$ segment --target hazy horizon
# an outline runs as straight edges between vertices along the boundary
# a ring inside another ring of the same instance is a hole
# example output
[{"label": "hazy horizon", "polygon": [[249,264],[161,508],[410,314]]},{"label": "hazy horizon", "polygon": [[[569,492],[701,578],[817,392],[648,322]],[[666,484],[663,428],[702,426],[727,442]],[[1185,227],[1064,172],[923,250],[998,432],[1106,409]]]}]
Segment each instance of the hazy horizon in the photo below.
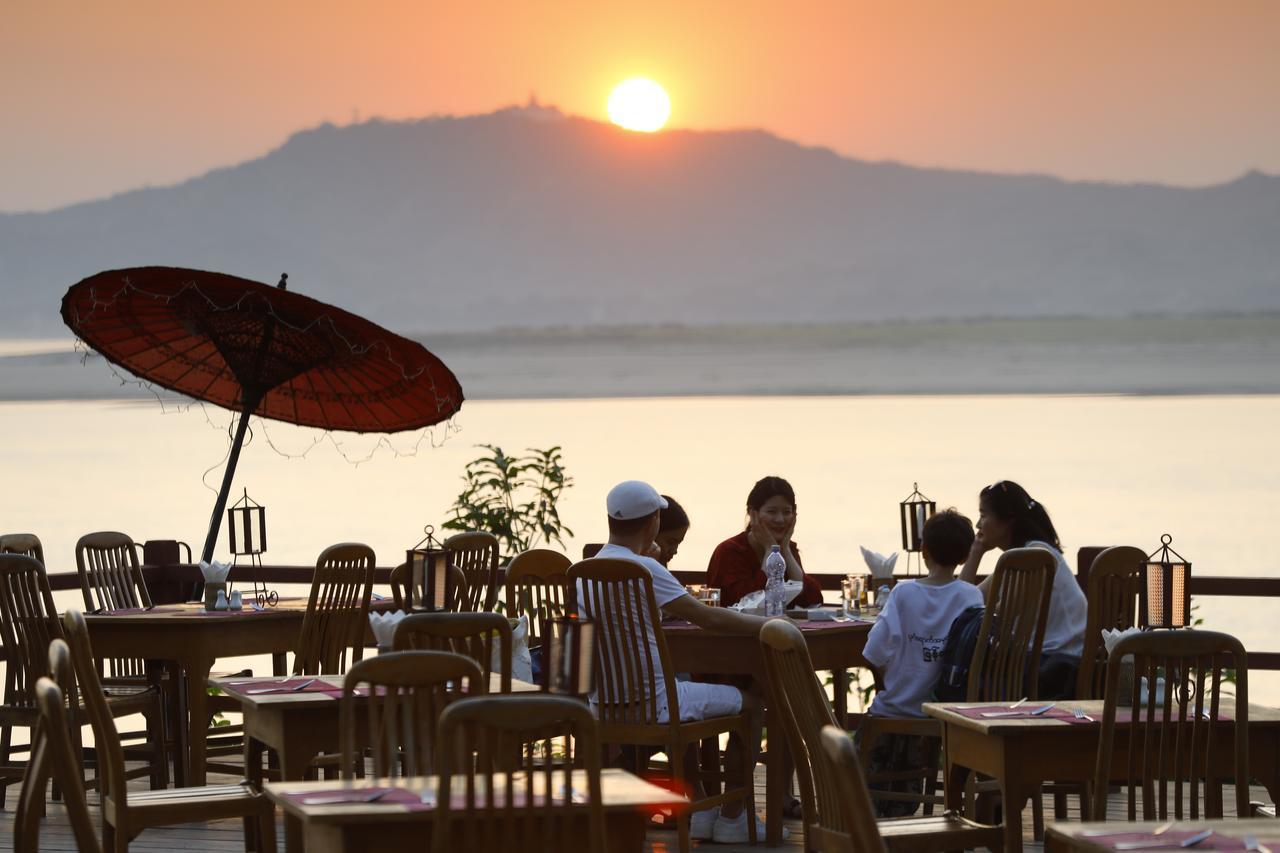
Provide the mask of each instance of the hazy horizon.
[{"label": "hazy horizon", "polygon": [[345,4],[286,2],[264,5],[235,0],[209,8],[139,0],[125,16],[116,9],[56,1],[10,8],[0,35],[0,68],[11,83],[0,91],[7,132],[0,139],[0,211],[47,210],[144,186],[168,185],[267,153],[298,130],[372,115],[394,120],[440,114],[473,115],[536,96],[573,114],[599,119],[610,87],[629,75],[653,76],[672,93],[672,129],[757,128],[861,160],[1003,174],[1045,174],[1063,178],[1201,186],[1221,183],[1253,170],[1280,174],[1280,115],[1272,106],[1280,75],[1280,5],[1248,0],[1208,7],[1195,4],[1043,2],[1032,6],[997,0],[951,5],[916,2],[808,2],[786,5],[650,0],[644,3],[421,4],[388,0],[353,8]]}]

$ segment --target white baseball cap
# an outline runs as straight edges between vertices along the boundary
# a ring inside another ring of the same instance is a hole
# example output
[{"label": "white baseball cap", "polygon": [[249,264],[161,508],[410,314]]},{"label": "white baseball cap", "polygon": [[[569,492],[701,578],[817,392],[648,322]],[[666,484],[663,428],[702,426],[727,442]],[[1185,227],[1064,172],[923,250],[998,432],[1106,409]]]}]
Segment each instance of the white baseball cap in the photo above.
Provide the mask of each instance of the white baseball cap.
[{"label": "white baseball cap", "polygon": [[606,504],[609,517],[618,520],[630,520],[646,517],[657,511],[668,507],[668,502],[649,484],[641,481],[629,480],[618,484],[607,495]]}]

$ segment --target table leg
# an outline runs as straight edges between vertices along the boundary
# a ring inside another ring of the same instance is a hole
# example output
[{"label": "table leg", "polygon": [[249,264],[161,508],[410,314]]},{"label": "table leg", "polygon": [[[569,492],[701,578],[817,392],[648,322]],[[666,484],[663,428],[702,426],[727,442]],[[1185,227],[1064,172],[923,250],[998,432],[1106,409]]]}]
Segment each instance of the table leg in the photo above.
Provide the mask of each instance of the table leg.
[{"label": "table leg", "polygon": [[[289,781],[304,779],[309,768],[314,752],[302,748],[298,738],[290,737],[287,732],[283,743],[277,751],[281,770],[281,779]],[[285,853],[300,853],[305,849],[303,845],[304,833],[302,820],[285,811]]]},{"label": "table leg", "polygon": [[773,847],[782,844],[783,812],[783,798],[788,781],[785,777],[785,769],[788,763],[789,749],[780,717],[773,709],[766,709],[766,726],[768,730],[768,759],[766,763],[766,842]]},{"label": "table leg", "polygon": [[835,718],[840,727],[844,728],[848,725],[847,716],[847,699],[850,680],[848,669],[837,669],[832,671],[833,679],[833,707]]},{"label": "table leg", "polygon": [[211,658],[185,661],[186,730],[189,747],[188,784],[193,787],[201,787],[207,784],[206,776],[208,719],[207,702],[208,679],[215,659]]},{"label": "table leg", "polygon": [[[968,775],[968,769],[956,764],[952,759],[953,752],[947,743],[950,726],[943,724],[943,736],[945,761],[944,790],[945,807],[948,812],[963,813],[965,787]],[[965,815],[973,820],[974,815]]]}]

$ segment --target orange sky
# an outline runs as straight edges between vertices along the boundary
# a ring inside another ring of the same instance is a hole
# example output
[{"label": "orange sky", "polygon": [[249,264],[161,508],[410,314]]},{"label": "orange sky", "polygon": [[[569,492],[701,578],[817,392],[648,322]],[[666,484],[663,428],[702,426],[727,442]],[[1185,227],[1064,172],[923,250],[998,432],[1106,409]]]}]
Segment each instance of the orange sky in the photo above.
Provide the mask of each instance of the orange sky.
[{"label": "orange sky", "polygon": [[1101,0],[957,0],[858,2],[655,0],[648,2],[409,2],[405,0],[213,0],[209,2],[8,0],[0,21],[0,210],[45,208],[146,184],[167,183],[267,152],[295,130],[325,121],[480,112],[537,96],[570,112],[602,118],[610,86],[626,76],[649,75],[664,84],[673,98],[672,125],[697,128],[756,127],[853,156],[994,171],[1039,171],[1069,177],[1201,184],[1229,179],[1252,167],[1280,173],[1280,3],[1263,0]]}]

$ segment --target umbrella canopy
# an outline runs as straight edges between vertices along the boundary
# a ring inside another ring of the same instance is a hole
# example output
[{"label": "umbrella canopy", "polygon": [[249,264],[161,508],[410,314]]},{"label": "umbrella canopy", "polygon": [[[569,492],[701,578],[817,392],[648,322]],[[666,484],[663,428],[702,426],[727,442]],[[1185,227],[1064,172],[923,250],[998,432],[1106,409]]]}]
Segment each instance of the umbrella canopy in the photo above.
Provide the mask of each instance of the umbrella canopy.
[{"label": "umbrella canopy", "polygon": [[462,388],[453,373],[424,347],[353,314],[285,289],[285,276],[276,287],[224,274],[179,268],[143,267],[98,273],[72,286],[64,297],[61,311],[64,322],[79,338],[110,361],[150,383],[242,413],[202,558],[209,560],[250,414],[304,426],[361,433],[412,430],[448,420],[463,404]]}]

